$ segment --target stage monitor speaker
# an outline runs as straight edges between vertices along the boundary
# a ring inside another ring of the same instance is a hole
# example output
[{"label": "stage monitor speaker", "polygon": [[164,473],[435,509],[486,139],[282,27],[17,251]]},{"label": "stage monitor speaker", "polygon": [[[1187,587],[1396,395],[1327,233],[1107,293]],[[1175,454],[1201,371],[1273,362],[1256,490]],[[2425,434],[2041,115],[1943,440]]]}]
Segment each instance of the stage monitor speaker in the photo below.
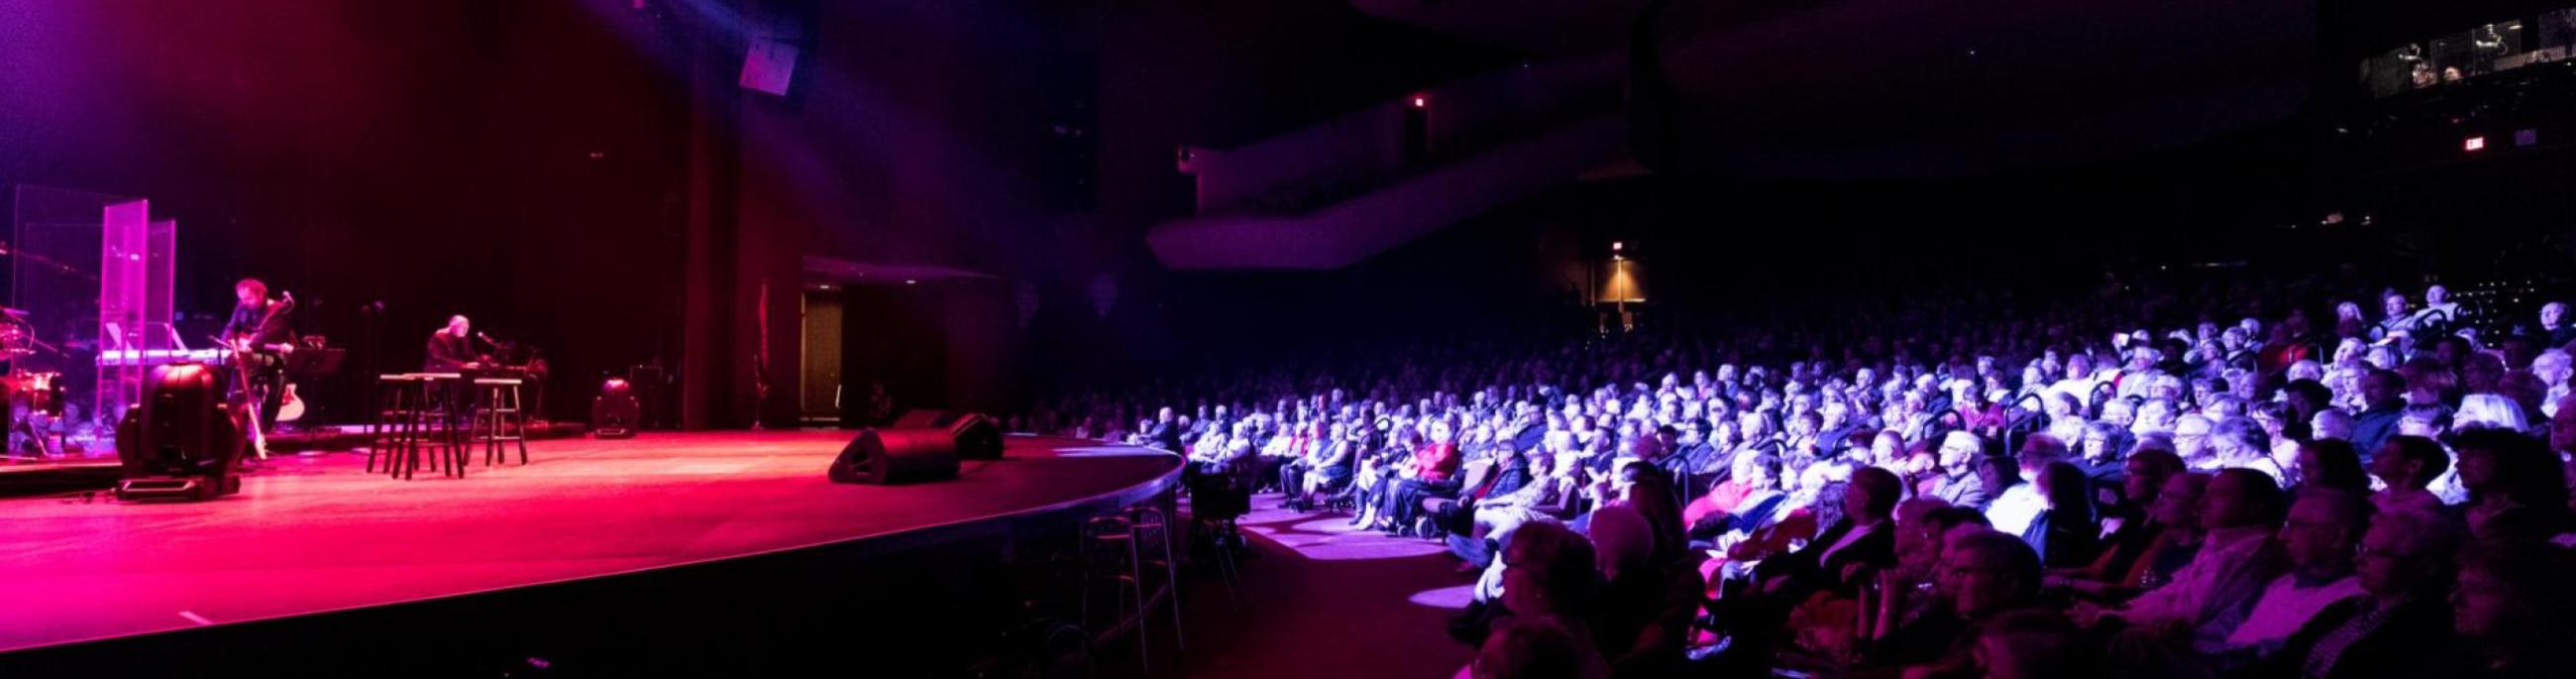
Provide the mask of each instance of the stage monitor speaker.
[{"label": "stage monitor speaker", "polygon": [[600,394],[595,398],[591,413],[590,432],[596,438],[606,439],[635,437],[642,413],[641,405],[630,382],[612,377],[603,383]]},{"label": "stage monitor speaker", "polygon": [[989,460],[1002,458],[1004,446],[1002,429],[990,418],[979,414],[955,412],[936,409],[916,409],[905,412],[891,427],[897,429],[944,429],[956,438],[956,449],[960,459]]},{"label": "stage monitor speaker", "polygon": [[960,466],[953,437],[948,431],[936,429],[863,430],[833,462],[827,475],[835,483],[899,484],[952,479],[957,476]]},{"label": "stage monitor speaker", "polygon": [[117,450],[124,477],[115,491],[119,500],[204,500],[239,492],[238,464],[248,441],[239,415],[224,403],[215,369],[201,363],[177,363],[157,367],[147,376],[144,399],[123,416],[117,431]]}]

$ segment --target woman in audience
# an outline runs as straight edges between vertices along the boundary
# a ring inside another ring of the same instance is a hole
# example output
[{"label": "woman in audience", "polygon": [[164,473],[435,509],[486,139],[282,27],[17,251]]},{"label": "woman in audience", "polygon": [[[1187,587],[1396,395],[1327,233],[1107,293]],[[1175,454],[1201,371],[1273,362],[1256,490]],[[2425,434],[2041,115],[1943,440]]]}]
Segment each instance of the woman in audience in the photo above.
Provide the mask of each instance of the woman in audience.
[{"label": "woman in audience", "polygon": [[1596,665],[1597,655],[1579,641],[1573,631],[1551,620],[1510,619],[1499,625],[1480,649],[1470,668],[1461,673],[1461,677],[1472,679],[1604,679],[1610,675],[1606,666]]},{"label": "woman in audience", "polygon": [[2457,531],[2445,517],[2413,511],[2377,515],[2363,537],[2353,570],[2367,595],[2325,607],[2249,676],[2326,679],[2438,676],[2437,668],[2448,666],[2437,642],[2446,635],[2452,613],[2442,600],[2452,578],[2450,553],[2458,542]]},{"label": "woman in audience", "polygon": [[2566,549],[2544,542],[2516,539],[2481,539],[2460,553],[2458,585],[2449,598],[2454,629],[2466,646],[2460,663],[2451,667],[2459,676],[2532,679],[2576,676],[2576,626],[2571,626],[2570,610],[2576,610],[2576,584],[2571,584],[2568,574],[2575,565]]},{"label": "woman in audience", "polygon": [[2472,534],[2483,538],[2503,527],[2526,533],[2522,537],[2543,541],[2567,530],[2568,489],[2561,460],[2537,439],[2502,429],[2480,429],[2461,433],[2456,443],[2458,476],[2469,497],[2464,514]]},{"label": "woman in audience", "polygon": [[2287,475],[2282,467],[2271,457],[2269,441],[2259,425],[2249,418],[2229,418],[2220,420],[2213,425],[2209,440],[2211,448],[2221,467],[2251,469],[2267,475],[2277,484],[2286,484]]},{"label": "woman in audience", "polygon": [[2520,433],[2532,433],[2533,429],[2521,406],[2513,401],[2495,393],[2472,393],[2462,397],[2458,411],[2452,415],[2451,430],[2456,432],[2474,429],[2498,429]]},{"label": "woman in audience", "polygon": [[2298,459],[2292,475],[2298,488],[2329,488],[2366,495],[2370,492],[2370,477],[2364,470],[2357,454],[2350,442],[2334,439],[2320,439],[2298,444]]},{"label": "woman in audience", "polygon": [[1595,548],[1584,537],[1558,524],[1538,523],[1524,526],[1503,554],[1501,596],[1507,615],[1498,619],[1497,628],[1536,622],[1564,629],[1569,633],[1571,648],[1565,650],[1577,677],[1608,677],[1609,668],[1588,620],[1600,586]]},{"label": "woman in audience", "polygon": [[2090,564],[2097,554],[2100,527],[2092,506],[2089,481],[2081,470],[2068,462],[2049,462],[2034,484],[2047,505],[2020,535],[2040,554],[2044,565],[2051,568],[2072,568]]},{"label": "woman in audience", "polygon": [[2156,535],[2124,572],[2102,567],[2096,578],[2066,578],[2062,585],[2088,601],[2122,605],[2134,596],[2174,581],[2174,575],[2199,558],[2205,532],[2200,521],[2200,504],[2214,477],[2200,472],[2174,472],[2171,478],[2166,478],[2153,506],[2148,506],[2148,515],[2156,518]]},{"label": "woman in audience", "polygon": [[[2117,461],[2128,451],[2135,446],[2136,437],[2123,422],[2115,422],[2107,418],[2101,421],[2089,423],[2077,441],[2075,453],[2089,463],[2104,463]],[[2112,400],[2111,403],[2129,403],[2125,400]]]},{"label": "woman in audience", "polygon": [[1975,665],[1989,679],[2073,679],[2092,676],[2096,670],[2096,661],[2080,630],[2059,613],[2042,609],[2020,609],[1996,617],[1979,629],[1972,656]]},{"label": "woman in audience", "polygon": [[1820,487],[1788,495],[1772,512],[1769,522],[1748,529],[1731,545],[1721,544],[1725,559],[1713,559],[1702,568],[1712,587],[1722,584],[1721,580],[1732,579],[1743,567],[1773,556],[1793,551],[1813,538],[1823,529],[1842,519],[1849,486],[1845,483],[1828,483]]},{"label": "woman in audience", "polygon": [[1317,496],[1343,487],[1350,482],[1354,472],[1353,465],[1364,442],[1364,434],[1338,421],[1330,426],[1324,443],[1312,448],[1307,457],[1298,463],[1298,471],[1303,482],[1293,506],[1300,511],[1306,511]]},{"label": "woman in audience", "polygon": [[2015,536],[2022,535],[2039,514],[2046,509],[2047,502],[2035,485],[2026,482],[2023,474],[2025,467],[2042,466],[2046,463],[2034,458],[2030,460],[2038,465],[2027,465],[2010,457],[1984,457],[1979,462],[1979,476],[1986,489],[1996,498],[1985,510],[1998,531]]},{"label": "woman in audience", "polygon": [[1591,526],[1603,582],[1594,619],[1597,637],[1618,676],[1662,676],[1678,672],[1691,621],[1697,616],[1703,584],[1697,572],[1684,562],[1660,560],[1656,553],[1657,531],[1636,505],[1614,505],[1595,513]]},{"label": "woman in audience", "polygon": [[1937,500],[1918,500],[1936,505],[1916,518],[1908,518],[1900,506],[1896,565],[1882,572],[1877,583],[1879,596],[1869,636],[1872,642],[1861,664],[1868,667],[1896,667],[1933,662],[1947,649],[1935,641],[1948,638],[1959,624],[1945,592],[1935,586],[1942,573],[1948,543],[1964,532],[1990,531],[1983,514],[1972,509],[1939,505]]},{"label": "woman in audience", "polygon": [[1768,523],[1787,496],[1779,490],[1780,460],[1768,454],[1737,459],[1730,478],[1684,509],[1682,520],[1689,526],[1689,535],[1695,541],[1717,544],[1722,538],[1736,537]]},{"label": "woman in audience", "polygon": [[2400,435],[2390,437],[2369,463],[2370,472],[2384,489],[2373,496],[2373,502],[2382,513],[2410,509],[2433,513],[2445,512],[2445,501],[2430,490],[2430,484],[2437,478],[2445,476],[2451,469],[2450,455],[2437,441],[2421,436]]},{"label": "woman in audience", "polygon": [[2064,589],[2083,599],[2116,605],[2145,590],[2160,586],[2191,561],[2201,544],[2198,516],[2199,500],[2210,476],[2185,472],[2178,458],[2166,451],[2145,451],[2131,458],[2129,475],[2124,482],[2124,493],[2146,510],[2135,521],[2126,521],[2105,541],[2110,547],[2095,562],[2083,568],[2060,571],[2048,580],[2051,589]]},{"label": "woman in audience", "polygon": [[1894,431],[1881,429],[1872,433],[1868,448],[1868,458],[1865,464],[1899,472],[1903,467],[1906,448],[1906,441]]}]

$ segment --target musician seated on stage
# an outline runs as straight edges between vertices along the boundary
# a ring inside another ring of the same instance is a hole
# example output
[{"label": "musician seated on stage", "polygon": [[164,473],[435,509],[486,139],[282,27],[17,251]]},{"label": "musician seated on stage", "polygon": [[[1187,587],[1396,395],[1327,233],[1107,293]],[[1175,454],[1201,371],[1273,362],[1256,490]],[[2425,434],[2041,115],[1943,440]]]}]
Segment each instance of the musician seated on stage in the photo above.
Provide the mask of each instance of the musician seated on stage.
[{"label": "musician seated on stage", "polygon": [[261,431],[270,431],[274,429],[283,392],[285,355],[293,351],[295,340],[291,320],[294,304],[291,296],[271,301],[265,283],[255,278],[244,278],[236,284],[237,305],[222,331],[222,338],[233,343],[238,367],[247,371],[244,381],[258,399]]},{"label": "musician seated on stage", "polygon": [[465,315],[451,316],[446,326],[436,331],[429,337],[423,371],[431,373],[455,373],[478,367],[484,362],[476,351],[470,321]]}]

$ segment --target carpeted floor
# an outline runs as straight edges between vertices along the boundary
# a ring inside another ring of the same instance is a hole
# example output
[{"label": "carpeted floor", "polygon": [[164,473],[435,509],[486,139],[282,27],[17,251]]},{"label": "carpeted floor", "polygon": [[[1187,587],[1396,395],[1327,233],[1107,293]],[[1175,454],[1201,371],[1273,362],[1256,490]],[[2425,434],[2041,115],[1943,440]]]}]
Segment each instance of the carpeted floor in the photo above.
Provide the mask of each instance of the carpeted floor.
[{"label": "carpeted floor", "polygon": [[[1350,527],[1350,515],[1339,513],[1302,514],[1283,508],[1277,495],[1264,495],[1254,500],[1255,511],[1239,521],[1256,554],[1240,562],[1240,603],[1235,602],[1213,562],[1206,561],[1187,589],[1184,609],[1189,627],[1186,650],[1175,657],[1169,649],[1169,634],[1158,633],[1153,676],[1222,677],[1449,677],[1470,659],[1473,650],[1447,637],[1445,622],[1466,600],[1470,576],[1457,573],[1442,544],[1416,538],[1398,538]],[[1105,658],[1121,656],[1119,666],[1133,661],[1133,645],[1100,649]]]}]

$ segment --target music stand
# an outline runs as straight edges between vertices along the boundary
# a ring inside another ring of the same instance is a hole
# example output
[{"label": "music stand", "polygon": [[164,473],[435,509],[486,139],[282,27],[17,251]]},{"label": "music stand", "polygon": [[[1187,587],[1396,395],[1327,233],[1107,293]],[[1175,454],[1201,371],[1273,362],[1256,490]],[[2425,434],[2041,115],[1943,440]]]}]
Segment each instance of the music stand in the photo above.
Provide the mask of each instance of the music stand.
[{"label": "music stand", "polygon": [[300,348],[286,355],[284,371],[291,378],[299,380],[318,380],[336,374],[345,362],[347,349],[331,347],[327,348]]}]

